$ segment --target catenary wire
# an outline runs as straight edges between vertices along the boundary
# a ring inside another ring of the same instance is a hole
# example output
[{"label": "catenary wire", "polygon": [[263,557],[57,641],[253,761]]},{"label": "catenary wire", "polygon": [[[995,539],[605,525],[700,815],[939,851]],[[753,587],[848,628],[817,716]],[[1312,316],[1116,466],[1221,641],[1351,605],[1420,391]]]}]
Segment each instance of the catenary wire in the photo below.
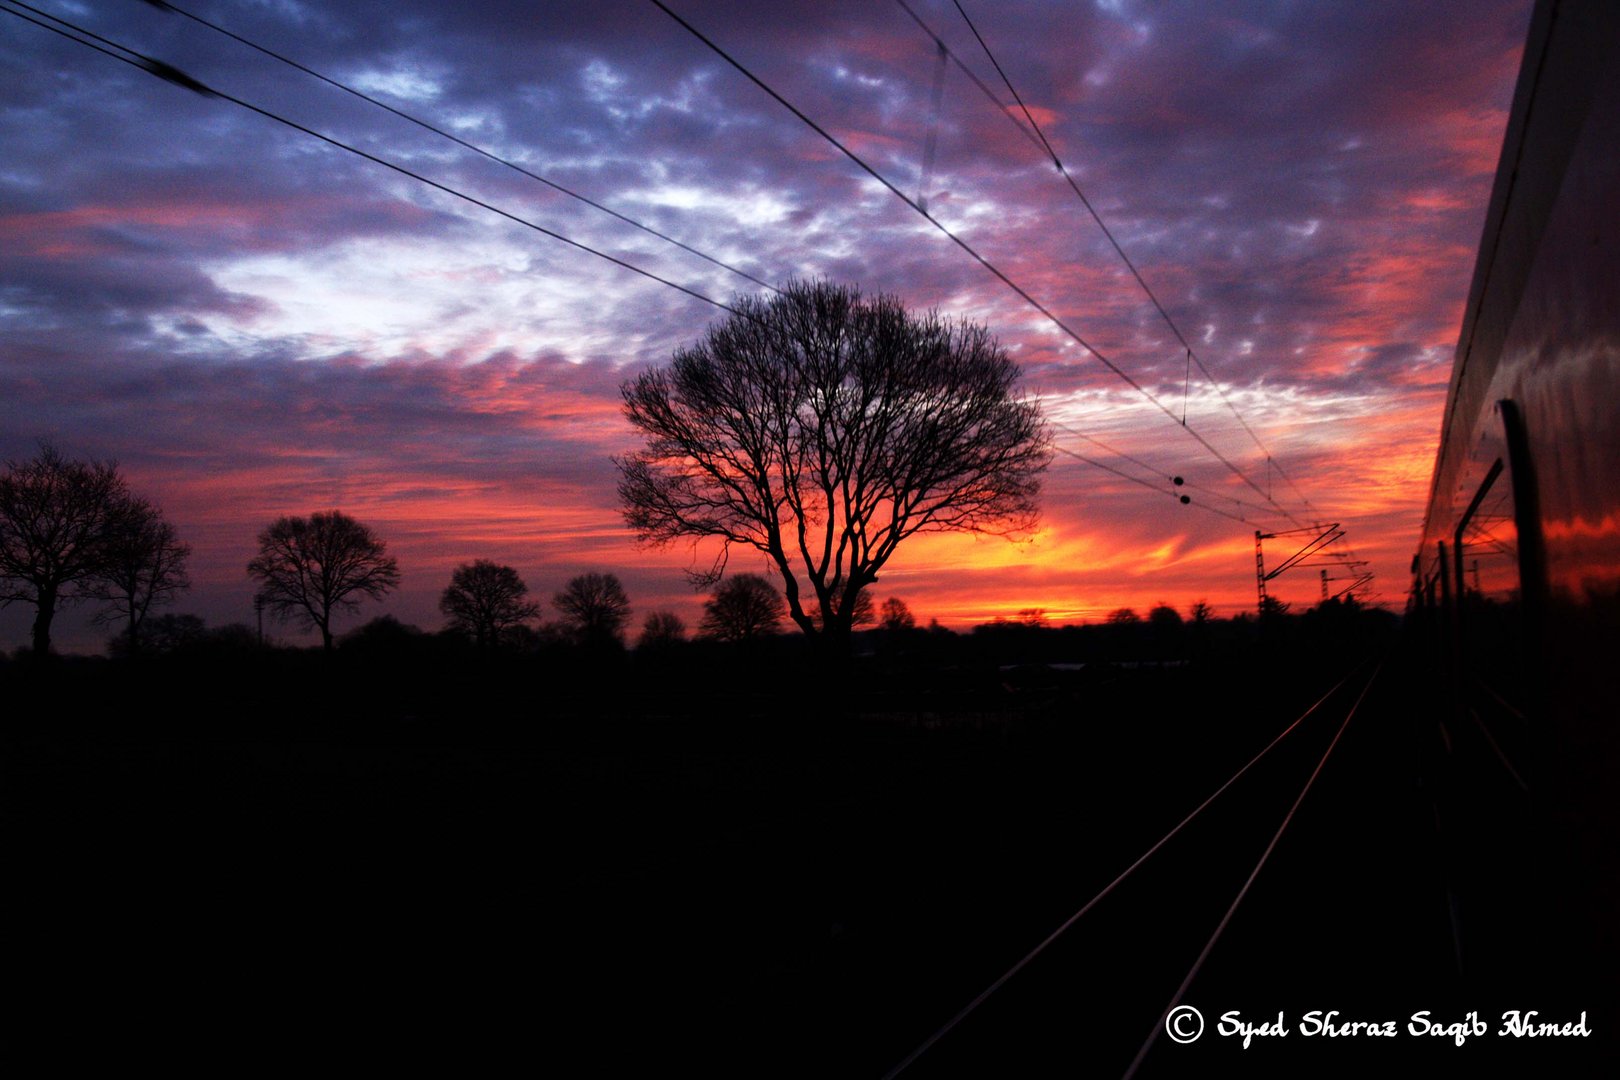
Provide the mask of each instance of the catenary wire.
[{"label": "catenary wire", "polygon": [[313,69],[283,54],[261,45],[220,25],[164,0],[143,0],[154,7],[180,15],[340,90],[523,175],[567,196],[741,277],[769,291],[780,292],[777,287],[734,265],[715,257],[514,162],[422,119],[388,104],[356,88]]},{"label": "catenary wire", "polygon": [[905,0],[895,0],[914,22],[934,41],[936,45],[985,95],[1012,124],[1019,133],[1040,151],[1041,145],[1036,135],[1020,122],[1009,107],[999,99],[992,88],[981,79],[943,40],[916,12]]},{"label": "catenary wire", "polygon": [[1162,476],[1177,486],[1193,490],[1205,491],[1212,497],[1220,498],[1258,514],[1273,514],[1272,510],[1221,492],[1209,491],[1191,480],[1179,479],[1172,474],[1166,474],[1159,468],[1119,449],[1062,421],[1053,420],[1052,425],[1158,476]]},{"label": "catenary wire", "polygon": [[[1154,395],[1126,373],[1049,310],[987,259],[928,212],[919,200],[913,200],[863,159],[762,80],[716,43],[671,9],[660,0],[651,0],[657,7],[794,115],[847,157],[854,163],[932,224],[973,258],[1065,333],[1093,355],[1112,372],[1141,394],[1151,403],[1172,420],[1176,420],[1175,414]],[[1213,456],[1270,504],[1283,517],[1295,524],[1301,524],[1300,519],[1274,499],[1269,490],[1263,489],[1237,466],[1215,448],[1203,435],[1186,423],[1184,417],[1176,423],[1190,434]],[[901,6],[936,44],[941,49],[957,63],[1002,111],[1006,112],[1006,108],[995,95],[949,48],[916,14],[912,9],[901,0]],[[1249,523],[1247,518],[1217,510],[1200,502],[1195,505],[1240,522]],[[1224,391],[1199,361],[1199,366],[1236,414],[1236,408],[1226,396]],[[1267,452],[1268,467],[1287,477]],[[1093,460],[1066,450],[1063,451],[1086,462],[1106,468]],[[1253,438],[1257,438],[1239,413],[1237,418]],[[1017,127],[1028,136],[1028,130],[1007,112]],[[1309,502],[1295,485],[1295,491],[1308,508]],[[1146,286],[1132,264],[1131,269],[1146,290]],[[1029,111],[1020,99],[1019,103],[1029,117]],[[1044,135],[1040,135],[1039,147],[1044,141]],[[1189,355],[1196,358],[1189,346]],[[1265,451],[1264,445],[1260,443],[1260,448]],[[1047,143],[1046,152],[1051,152]],[[1232,500],[1244,505],[1241,500]],[[1161,307],[1161,313],[1168,317]],[[1103,225],[1099,217],[1098,224]],[[1060,161],[1057,166],[1062,169]]]},{"label": "catenary wire", "polygon": [[[1114,467],[1061,445],[1054,445],[1056,450],[1080,461],[1111,473],[1160,494],[1176,494],[1166,491],[1153,482],[1134,476]],[[1232,520],[1249,524],[1249,520],[1237,514],[1188,498],[1187,504]]]},{"label": "catenary wire", "polygon": [[[166,63],[160,62],[156,58],[148,57],[142,53],[119,44],[98,34],[87,29],[59,18],[39,10],[39,8],[34,8],[26,3],[21,3],[21,0],[7,0],[11,3],[15,3],[15,5],[43,16],[66,26],[74,31],[79,32],[100,41],[114,49],[122,50],[122,52],[130,53],[130,57],[134,57],[134,61],[127,57],[123,57],[117,53],[108,50],[93,44],[88,40],[80,39],[60,30],[49,25],[23,15],[17,11],[11,11],[10,8],[0,8],[0,10],[10,11],[11,14],[35,24],[41,28],[48,29],[72,40],[91,48],[108,55],[116,60],[123,60],[123,62],[128,63],[152,74],[157,74],[158,78],[163,78],[186,87],[186,89],[192,89],[200,94],[206,94],[206,96],[219,97],[223,100],[227,100],[233,104],[240,105],[250,110],[273,120],[278,121],[284,125],[291,126],[302,133],[310,134],[316,138],[321,139],[321,141],[328,142],[334,146],[359,155],[365,159],[372,160],[378,164],[401,173],[428,185],[450,194],[454,194],[458,198],[467,199],[468,202],[473,202],[474,206],[479,206],[501,215],[514,222],[521,223],[527,227],[534,228],[545,235],[551,236],[557,240],[561,240],[583,250],[600,257],[612,262],[616,262],[617,266],[621,266],[643,275],[658,282],[680,291],[690,296],[694,296],[700,300],[713,304],[719,308],[723,308],[735,314],[740,314],[728,304],[724,304],[702,295],[696,291],[690,290],[677,283],[671,282],[656,274],[652,274],[630,264],[607,254],[601,253],[594,248],[591,248],[585,244],[581,244],[557,233],[552,232],[543,227],[539,227],[536,223],[530,222],[517,216],[499,208],[468,195],[446,185],[442,185],[436,181],[430,180],[427,178],[400,166],[381,158],[367,152],[361,151],[356,147],[349,146],[338,139],[331,138],[325,134],[320,133],[297,123],[293,121],[264,109],[245,101],[219,91],[213,87],[205,86],[207,84],[199,83],[198,79],[194,79],[184,73],[182,73]],[[1146,483],[1135,476],[1107,465],[1102,461],[1098,461],[1094,458],[1086,457],[1080,453],[1073,452],[1065,447],[1057,447],[1062,452],[1067,453],[1078,460],[1084,461],[1088,465],[1092,465],[1107,471],[1135,483],[1143,484],[1154,491],[1160,491],[1155,484]],[[1218,508],[1203,504],[1199,502],[1198,506],[1204,510],[1208,510],[1213,513],[1220,513],[1221,517],[1233,518],[1233,520],[1246,521],[1246,518],[1241,517],[1224,512]],[[1080,432],[1073,432],[1084,439],[1090,439],[1090,436],[1085,436]],[[227,31],[222,31],[231,36],[235,38],[235,34],[231,34]],[[1058,424],[1071,431],[1066,424]],[[1240,503],[1241,505],[1241,500],[1233,500]],[[1121,455],[1121,457],[1128,457],[1128,455]],[[385,108],[390,108],[385,105],[381,106]],[[389,112],[394,112],[391,107]],[[1113,452],[1118,453],[1118,450],[1113,450]],[[324,78],[324,76],[318,76],[318,78]],[[147,2],[152,2],[152,0],[147,0]],[[1127,459],[1132,461],[1132,458]]]},{"label": "catenary wire", "polygon": [[[589,246],[487,202],[261,107],[208,86],[164,62],[129,48],[82,27],[16,0],[5,0],[95,40],[87,40],[9,7],[0,10],[180,86],[206,96],[219,98],[379,165],[438,190],[696,299],[744,318],[753,318],[745,312],[612,255]],[[98,40],[111,48],[96,45]],[[115,49],[130,55],[120,55]]]},{"label": "catenary wire", "polygon": [[[650,0],[654,5],[805,124],[949,239],[1123,381],[1134,389],[1190,435],[1229,470],[1269,502],[1275,503],[1267,492],[1195,429],[1178,421],[1174,412],[1155,395],[1111,360],[982,254],[932,215],[875,168],[760,78],[723,48],[660,0]],[[1290,513],[1278,505],[1283,516],[1293,519]]]},{"label": "catenary wire", "polygon": [[[1243,524],[1253,524],[1252,520],[1241,513],[1225,510],[1202,501],[1162,487],[1158,482],[1137,476],[1109,464],[1060,444],[1054,444],[1054,449],[1070,457],[1141,486],[1158,494],[1165,494],[1183,499],[1184,504]],[[1256,513],[1268,513],[1267,509],[1218,493],[1210,493],[1233,502]],[[1090,437],[1063,424],[1055,424],[1081,438],[1093,441]],[[1117,451],[1111,451],[1124,459],[1154,470]]]},{"label": "catenary wire", "polygon": [[[1185,348],[1187,356],[1199,369],[1266,459],[1268,470],[1282,477],[1309,513],[1315,515],[1319,512],[1258,436],[1175,322],[1067,168],[973,21],[959,0],[952,1],[1023,113],[1041,148],[1067,182],[1181,345]],[[1006,111],[1003,102],[976,77],[975,82],[999,111]],[[904,0],[897,0],[930,37],[938,41],[938,36],[907,7]],[[1329,557],[1342,561],[1357,556],[1351,547],[1347,552],[1332,552]],[[1292,523],[1301,524],[1299,520],[1271,499],[1268,490],[1267,497]],[[967,70],[959,59],[957,64]]]},{"label": "catenary wire", "polygon": [[[395,163],[362,150],[288,119],[266,109],[261,108],[243,100],[212,89],[164,64],[111,41],[83,28],[67,22],[31,6],[18,0],[12,0],[16,5],[68,26],[72,26],[76,30],[89,36],[94,37],[139,58],[139,61],[126,61],[143,68],[149,72],[197,91],[219,97],[241,107],[245,108],[323,141],[340,149],[346,150],[420,182],[507,218],[513,222],[517,223],[604,259],[640,275],[677,290],[694,298],[699,299],[716,307],[734,313],[738,313],[734,308],[688,288],[615,257],[580,243],[528,220],[506,211],[498,207],[466,194],[456,189],[423,176]],[[145,0],[150,4],[161,9],[175,12],[206,26],[247,46],[287,64],[337,88],[345,91],[391,113],[410,121],[425,129],[440,135],[460,145],[508,167],[559,191],[586,203],[597,209],[671,243],[701,257],[714,264],[737,273],[755,283],[774,290],[775,287],[739,269],[712,257],[685,244],[606,207],[555,183],[516,164],[456,136],[384,103],[338,81],[330,78],[280,54],[259,45],[227,29],[175,6],[158,0]],[[1050,318],[1073,337],[1084,347],[1093,353],[1113,371],[1145,396],[1163,411],[1168,413],[1167,409],[1149,392],[1138,384],[1099,353],[1095,349],[1065,326],[1043,307],[1037,303],[1026,293],[1003,275],[953,234],[929,215],[919,206],[908,199],[896,189],[894,193],[910,204],[960,245],[1006,283]],[[1079,460],[1102,468],[1128,479],[1138,482],[1135,478],[1085,456],[1073,453],[1065,448],[1064,452],[1070,454]],[[1216,451],[1200,436],[1194,431],[1195,436],[1218,458],[1253,487],[1258,490],[1257,486]],[[1246,518],[1228,513],[1199,502],[1201,508],[1238,521],[1247,522]],[[841,149],[864,168],[887,186],[894,190],[885,180],[839,144],[832,140]],[[1224,495],[1222,497],[1240,505],[1247,506],[1243,501]],[[798,115],[819,132],[821,129],[811,122],[802,114]],[[674,17],[684,25],[686,24],[661,4],[657,5]],[[793,108],[767,87],[760,85],[775,96],[791,109]],[[26,20],[48,29],[56,29],[31,19]],[[126,59],[113,53],[106,53],[116,59]],[[91,43],[65,35],[83,44]],[[1019,105],[1025,108],[1026,116],[1029,112],[1020,99]],[[941,40],[938,45],[942,50],[946,48]],[[698,35],[704,41],[714,47],[706,38]],[[915,13],[907,9],[908,13],[915,19]],[[744,69],[744,73],[752,79],[752,75]],[[957,58],[958,65],[966,68]],[[1157,491],[1160,490],[1152,485],[1147,485]],[[822,131],[824,137],[831,138]],[[1128,455],[1120,455],[1130,460]],[[1080,437],[1091,438],[1082,434]],[[98,49],[98,51],[106,52],[106,50]],[[1033,126],[1033,117],[1030,122]],[[1021,130],[1023,125],[1018,125]],[[905,6],[902,0],[902,8]],[[992,93],[992,100],[995,100]],[[735,61],[730,61],[735,65]]]},{"label": "catenary wire", "polygon": [[[306,74],[483,156],[643,231],[683,249],[771,291],[778,291],[776,287],[734,266],[705,253],[532,171],[505,158],[404,111],[389,105],[351,86],[315,70],[281,53],[261,45],[216,23],[165,0],[145,0],[150,6],[180,15]],[[942,58],[949,57],[985,91],[1003,112],[1007,111],[994,94],[939,37],[930,30],[904,0],[898,0],[901,6],[934,40]],[[1032,139],[1039,135],[1039,146],[1044,145],[1050,154],[1050,147],[1029,113],[1028,108],[1007,81],[1019,106],[1030,120],[1030,129],[1025,127],[1012,118],[1016,127]],[[1075,455],[1081,459],[1104,468],[1108,467],[1083,456]],[[1104,448],[1130,460],[1129,456],[1105,446]],[[997,69],[1006,83],[1006,76],[997,64]],[[1231,499],[1240,505],[1246,505],[1241,500]],[[920,196],[917,204],[923,205]]]},{"label": "catenary wire", "polygon": [[938,33],[922,19],[906,0],[896,0],[897,4],[936,45],[979,89],[1001,114],[1007,116],[1017,130],[1041,152],[1052,159],[1059,172],[1063,174],[1150,300],[1186,350],[1189,359],[1197,364],[1276,471],[1287,479],[1305,506],[1314,510],[1309,502],[1271,457],[1270,453],[1227,396],[1224,389],[1212,376],[1132,262],[1059,158],[1040,127],[971,19],[958,2],[956,6],[1027,119],[1028,125],[1019,122],[1011,110],[981,78],[946,44]]},{"label": "catenary wire", "polygon": [[[958,0],[953,0],[954,5],[1021,110],[1044,151],[1074,192],[1165,323],[1256,445],[1268,460],[1268,465],[1276,470],[1288,482],[1307,509],[1314,513],[1316,509],[1275,461],[1273,456],[1211,373],[1087,196],[1073,175],[1065,166],[1031,111],[1013,84],[976,25]],[[999,105],[999,99],[991,98]]]}]

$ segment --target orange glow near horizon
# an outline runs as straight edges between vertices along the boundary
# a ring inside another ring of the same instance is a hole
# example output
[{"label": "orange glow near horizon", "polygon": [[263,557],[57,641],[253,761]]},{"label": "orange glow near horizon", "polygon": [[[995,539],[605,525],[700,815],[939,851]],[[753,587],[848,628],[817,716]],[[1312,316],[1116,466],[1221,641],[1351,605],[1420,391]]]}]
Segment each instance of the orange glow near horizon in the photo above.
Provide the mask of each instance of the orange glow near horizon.
[{"label": "orange glow near horizon", "polygon": [[[585,570],[619,573],[640,619],[666,608],[696,625],[702,599],[686,582],[716,556],[712,544],[640,547],[622,521],[613,457],[638,448],[620,398],[621,383],[695,341],[759,282],[823,277],[989,327],[1057,427],[1038,528],[1026,538],[926,533],[904,541],[872,590],[954,630],[1038,608],[1052,624],[1101,620],[1113,609],[1208,603],[1223,617],[1254,608],[1254,530],[1336,520],[1378,579],[1369,599],[1399,608],[1426,495],[1447,379],[1529,12],[1527,0],[1456,12],[1445,5],[1182,12],[1008,4],[996,28],[1021,55],[1021,98],[1155,295],[1152,302],[1028,132],[1023,108],[986,101],[947,63],[936,105],[937,47],[907,19],[880,7],[832,20],[816,5],[778,5],[767,19],[696,1],[780,89],[1062,322],[1054,324],[777,104],[667,37],[542,11],[524,48],[474,6],[412,5],[399,33],[435,72],[411,107],[629,216],[747,273],[746,279],[358,103],[287,78],[281,66],[173,24],[176,53],[210,79],[543,227],[546,237],[215,99],[180,100],[172,87],[43,34],[0,45],[22,74],[0,174],[0,395],[4,457],[23,458],[44,438],[71,456],[114,460],[192,546],[192,592],[177,604],[218,624],[252,617],[247,565],[260,530],[279,516],[339,508],[376,529],[402,564],[399,592],[362,610],[436,629],[438,596],[456,565],[484,557],[515,567],[540,599]],[[332,7],[331,63],[376,68],[350,13]],[[1322,591],[1311,567],[1269,586],[1282,601],[1308,608]],[[110,6],[96,17],[111,36],[146,34],[148,17]],[[258,13],[267,31],[297,34],[284,11]],[[736,550],[730,570],[770,570],[756,553]],[[93,627],[74,645],[93,650],[106,636]]]}]

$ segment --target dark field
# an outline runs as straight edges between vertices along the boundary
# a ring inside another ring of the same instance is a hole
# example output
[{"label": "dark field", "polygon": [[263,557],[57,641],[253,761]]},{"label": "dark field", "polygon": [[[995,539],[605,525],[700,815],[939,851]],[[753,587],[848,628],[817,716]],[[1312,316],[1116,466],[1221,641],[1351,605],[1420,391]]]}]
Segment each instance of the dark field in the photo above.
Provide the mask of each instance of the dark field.
[{"label": "dark field", "polygon": [[[863,660],[831,684],[781,656],[738,665],[699,655],[668,663],[401,665],[340,654],[212,663],[69,663],[45,674],[10,667],[6,781],[12,980],[26,995],[22,1029],[41,1036],[54,1058],[202,1065],[530,1067],[556,1075],[880,1077],[1208,796],[1331,685],[1330,664],[1245,661],[1071,671]],[[1350,1018],[1487,1015],[1500,987],[1457,980],[1431,813],[1414,783],[1419,749],[1406,690],[1380,689],[1367,701],[1188,996],[1207,1016],[1341,1009]],[[905,1076],[1120,1076],[1152,1028],[1344,718],[1323,708],[1255,771]],[[1307,1044],[1299,1035],[1242,1051],[1232,1038],[1156,1046],[1142,1075],[1198,1075],[1223,1063],[1251,1076],[1351,1071],[1428,1054],[1442,1065],[1476,1070],[1502,1053],[1491,1041],[1341,1039]]]}]

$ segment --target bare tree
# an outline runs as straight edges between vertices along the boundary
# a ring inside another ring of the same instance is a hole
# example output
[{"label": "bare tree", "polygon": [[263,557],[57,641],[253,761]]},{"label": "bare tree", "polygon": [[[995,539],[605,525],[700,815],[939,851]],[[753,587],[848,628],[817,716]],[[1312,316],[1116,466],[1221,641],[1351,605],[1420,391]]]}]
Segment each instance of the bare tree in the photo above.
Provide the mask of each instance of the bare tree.
[{"label": "bare tree", "polygon": [[666,611],[656,611],[649,614],[644,621],[642,629],[637,641],[637,650],[665,648],[685,640],[686,628],[684,621],[674,612]]},{"label": "bare tree", "polygon": [[[847,621],[851,628],[873,625],[877,620],[877,615],[871,592],[864,588],[855,595],[852,603],[845,594],[837,597],[833,606],[833,615],[836,622],[841,623]],[[822,625],[822,613],[819,608],[813,607],[807,610],[814,631],[819,632]],[[842,613],[847,610],[847,619]]]},{"label": "bare tree", "polygon": [[630,604],[621,584],[615,575],[592,572],[576,576],[553,599],[553,604],[563,616],[566,628],[577,643],[589,645],[622,644],[622,632],[630,611]]},{"label": "bare tree", "polygon": [[371,528],[336,510],[299,517],[282,517],[259,534],[259,555],[248,563],[247,573],[259,581],[258,596],[277,618],[291,618],[320,631],[324,649],[332,649],[331,619],[334,613],[356,611],[362,598],[378,599],[398,585],[400,576],[396,560],[386,553],[386,545]]},{"label": "bare tree", "polygon": [[143,498],[125,499],[113,517],[103,549],[102,566],[86,586],[86,595],[108,602],[111,606],[96,616],[98,623],[124,622],[123,648],[131,657],[140,653],[140,634],[150,609],[168,603],[191,586],[185,565],[192,551],[178,536],[156,506]]},{"label": "bare tree", "polygon": [[539,617],[541,606],[525,599],[528,593],[527,586],[514,568],[481,559],[457,567],[440,599],[440,611],[448,617],[450,628],[470,635],[479,649],[492,649],[515,628]]},{"label": "bare tree", "polygon": [[0,479],[0,607],[19,601],[37,609],[32,632],[32,650],[40,658],[50,653],[52,621],[59,607],[85,597],[87,588],[105,566],[108,541],[123,510],[132,497],[114,462],[66,460],[51,444],[44,444],[34,459],[8,462]]},{"label": "bare tree", "polygon": [[745,573],[732,576],[721,582],[715,593],[704,605],[704,616],[699,628],[704,635],[721,641],[746,642],[775,633],[786,611],[781,595],[768,579],[756,574]]},{"label": "bare tree", "polygon": [[645,448],[615,460],[621,472],[619,492],[627,523],[643,543],[718,540],[720,550],[704,584],[720,580],[730,548],[739,544],[762,552],[781,579],[790,616],[808,636],[847,641],[861,595],[907,537],[928,529],[1015,533],[1034,525],[1040,475],[1050,460],[1049,437],[1037,405],[1017,392],[1019,370],[983,326],[909,314],[893,296],[862,297],[857,290],[826,283],[792,282],[777,297],[736,299],[734,316],[710,328],[699,343],[676,351],[669,365],[644,372],[621,387],[627,416],[646,438]]},{"label": "bare tree", "polygon": [[881,610],[880,626],[885,630],[892,632],[903,632],[915,628],[916,622],[914,616],[904,601],[897,597],[890,597],[883,602]]}]

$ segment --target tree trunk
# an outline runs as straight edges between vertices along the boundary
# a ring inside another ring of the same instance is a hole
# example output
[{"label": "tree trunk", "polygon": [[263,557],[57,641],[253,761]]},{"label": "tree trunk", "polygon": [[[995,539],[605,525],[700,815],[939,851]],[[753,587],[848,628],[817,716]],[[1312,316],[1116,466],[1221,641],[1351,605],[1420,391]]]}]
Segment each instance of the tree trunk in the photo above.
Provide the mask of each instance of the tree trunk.
[{"label": "tree trunk", "polygon": [[832,617],[824,627],[822,635],[823,646],[832,654],[847,656],[851,654],[853,645],[852,625],[847,616],[840,614]]},{"label": "tree trunk", "polygon": [[835,615],[820,630],[813,641],[823,675],[836,694],[841,694],[843,685],[853,672],[853,644],[851,624],[843,615]]},{"label": "tree trunk", "polygon": [[33,627],[32,646],[34,655],[40,659],[50,655],[50,631],[57,599],[57,590],[49,586],[40,588],[38,599],[36,616]]}]

